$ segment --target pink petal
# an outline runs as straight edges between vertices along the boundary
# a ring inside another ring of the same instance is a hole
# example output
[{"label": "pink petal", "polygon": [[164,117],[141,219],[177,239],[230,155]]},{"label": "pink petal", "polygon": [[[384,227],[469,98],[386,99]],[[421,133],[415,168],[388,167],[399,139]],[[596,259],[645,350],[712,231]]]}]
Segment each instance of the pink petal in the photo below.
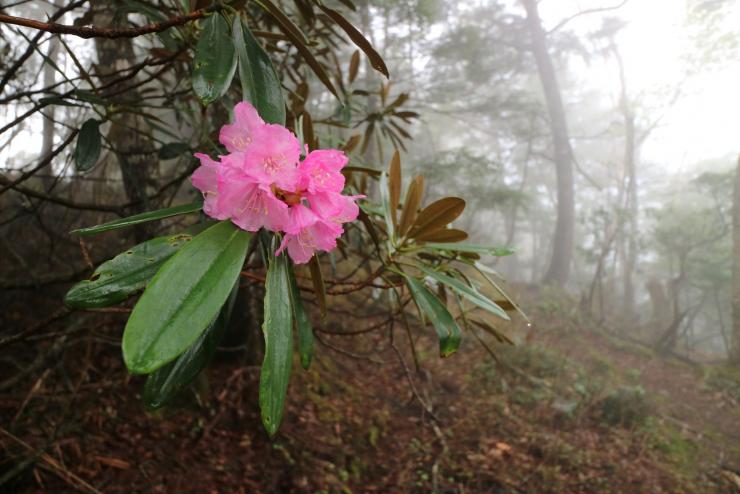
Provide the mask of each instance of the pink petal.
[{"label": "pink petal", "polygon": [[203,209],[206,215],[218,219],[225,219],[229,216],[218,209],[217,205],[219,197],[218,180],[220,164],[206,155],[201,153],[196,153],[195,157],[201,161],[201,166],[196,169],[191,178],[192,184],[203,193],[204,199],[204,204]]},{"label": "pink petal", "polygon": [[296,191],[299,178],[296,165],[300,155],[300,145],[296,137],[287,129],[279,125],[270,124],[261,127],[255,132],[253,144],[245,154],[245,169],[255,180],[264,185],[276,185],[283,190]]},{"label": "pink petal", "polygon": [[341,192],[344,186],[345,179],[340,170],[345,166],[348,161],[347,155],[337,150],[332,149],[328,150],[315,150],[308,154],[304,161],[299,164],[299,169],[301,176],[301,187],[313,193],[318,192]]},{"label": "pink petal", "polygon": [[287,245],[288,252],[290,256],[295,264],[305,264],[310,260],[316,250],[311,243],[304,241],[301,235],[297,235],[287,234],[283,242]]},{"label": "pink petal", "polygon": [[219,140],[230,152],[245,151],[253,141],[255,130],[264,125],[264,121],[259,116],[255,108],[249,102],[239,102],[234,109],[234,123],[229,125],[224,125],[221,129],[219,136]]},{"label": "pink petal", "polygon": [[221,170],[219,177],[219,196],[215,206],[214,212],[217,216],[209,215],[219,219],[224,219],[232,217],[234,213],[244,204],[246,198],[256,186],[251,178],[245,174],[240,170],[225,166]]},{"label": "pink petal", "polygon": [[252,183],[251,187],[239,206],[232,212],[232,221],[241,228],[248,231],[256,231],[263,227],[273,231],[279,231],[283,230],[285,225],[288,221],[288,205],[276,198],[272,192]]},{"label": "pink petal", "polygon": [[195,170],[191,178],[191,181],[195,187],[205,194],[210,193],[216,193],[217,191],[219,162],[212,159],[207,155],[202,153],[197,153],[193,155],[200,160],[201,166]]},{"label": "pink petal", "polygon": [[288,220],[284,226],[284,231],[290,234],[296,234],[314,224],[319,219],[314,212],[302,204],[298,204],[290,207]]},{"label": "pink petal", "polygon": [[340,224],[319,220],[308,229],[314,241],[314,245],[319,249],[327,252],[336,248],[336,239],[344,232]]}]

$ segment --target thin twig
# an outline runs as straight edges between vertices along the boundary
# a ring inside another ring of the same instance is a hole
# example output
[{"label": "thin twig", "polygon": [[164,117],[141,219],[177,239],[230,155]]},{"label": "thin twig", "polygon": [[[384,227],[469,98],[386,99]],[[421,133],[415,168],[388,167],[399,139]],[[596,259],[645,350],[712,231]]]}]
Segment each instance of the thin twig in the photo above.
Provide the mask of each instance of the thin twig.
[{"label": "thin twig", "polygon": [[134,28],[103,28],[92,26],[75,26],[44,22],[4,14],[0,14],[0,22],[8,24],[23,26],[54,34],[65,34],[77,36],[83,38],[106,38],[110,39],[123,38],[132,38],[148,34],[161,32],[173,27],[182,25],[201,18],[207,14],[221,9],[221,5],[215,4],[210,7],[186,14],[177,16],[161,22],[152,23]]}]

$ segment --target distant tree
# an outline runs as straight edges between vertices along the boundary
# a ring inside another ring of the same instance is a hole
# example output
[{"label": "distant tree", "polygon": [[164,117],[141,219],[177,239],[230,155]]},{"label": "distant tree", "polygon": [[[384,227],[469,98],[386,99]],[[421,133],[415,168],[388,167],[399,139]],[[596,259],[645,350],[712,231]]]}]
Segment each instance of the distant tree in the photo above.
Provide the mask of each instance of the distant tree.
[{"label": "distant tree", "polygon": [[547,38],[540,19],[536,0],[522,0],[527,14],[527,24],[531,37],[531,48],[535,58],[547,105],[554,152],[554,159],[557,177],[557,218],[553,242],[553,248],[549,266],[543,281],[563,285],[568,281],[573,250],[575,226],[575,211],[573,157],[566,118],[559,85],[552,60],[548,48]]},{"label": "distant tree", "polygon": [[730,356],[733,363],[740,365],[740,156],[735,173],[732,216],[733,218],[733,269],[732,273],[733,279],[732,312],[732,335]]}]

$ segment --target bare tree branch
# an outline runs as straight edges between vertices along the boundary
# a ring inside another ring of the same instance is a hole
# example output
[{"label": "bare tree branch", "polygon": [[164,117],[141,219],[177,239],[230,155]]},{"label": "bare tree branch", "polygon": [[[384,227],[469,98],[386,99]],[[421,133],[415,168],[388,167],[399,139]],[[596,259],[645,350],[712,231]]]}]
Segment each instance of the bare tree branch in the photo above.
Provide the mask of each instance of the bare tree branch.
[{"label": "bare tree branch", "polygon": [[627,4],[629,0],[623,0],[618,4],[613,6],[597,8],[589,9],[584,10],[576,13],[564,19],[554,27],[547,32],[548,35],[562,28],[568,23],[573,20],[581,16],[586,15],[610,11],[617,10]]},{"label": "bare tree branch", "polygon": [[75,26],[43,22],[4,14],[0,14],[0,22],[8,24],[23,26],[54,34],[67,34],[85,38],[107,38],[111,39],[122,38],[132,38],[148,34],[160,32],[175,26],[179,26],[203,17],[208,13],[221,9],[219,5],[215,4],[207,8],[171,18],[165,21],[148,24],[134,28],[102,28],[91,26]]}]

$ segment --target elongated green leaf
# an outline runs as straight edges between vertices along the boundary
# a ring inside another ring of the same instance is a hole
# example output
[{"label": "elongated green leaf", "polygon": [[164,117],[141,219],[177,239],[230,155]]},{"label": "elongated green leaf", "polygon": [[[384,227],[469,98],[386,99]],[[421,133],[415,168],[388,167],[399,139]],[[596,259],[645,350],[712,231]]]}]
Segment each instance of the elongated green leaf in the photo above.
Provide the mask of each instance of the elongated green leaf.
[{"label": "elongated green leaf", "polygon": [[521,315],[526,322],[531,325],[531,321],[526,314],[511,298],[506,292],[491,276],[500,276],[491,269],[479,262],[470,263],[476,270],[505,300],[496,302],[505,310],[510,310],[507,306],[502,304],[503,301],[508,304]]},{"label": "elongated green leaf", "polygon": [[302,300],[295,276],[292,266],[289,266],[288,275],[289,279],[292,309],[298,333],[299,352],[301,359],[301,364],[304,369],[308,369],[312,359],[314,343],[314,336],[311,322],[303,306]]},{"label": "elongated green leaf", "polygon": [[397,212],[400,201],[400,197],[402,181],[400,155],[399,151],[396,150],[391,160],[388,173],[389,201],[390,201],[389,206],[394,226],[397,225]]},{"label": "elongated green leaf", "polygon": [[326,319],[327,313],[326,288],[321,270],[320,263],[317,255],[315,253],[309,262],[309,268],[313,286],[318,305],[319,305],[320,313],[322,320]]},{"label": "elongated green leaf", "polygon": [[100,265],[89,279],[79,282],[69,290],[65,297],[65,303],[68,307],[76,309],[108,307],[124,301],[133,294],[143,289],[164,262],[177,252],[180,248],[192,239],[192,235],[186,234],[179,234],[171,236],[155,238],[137,245]]},{"label": "elongated green leaf", "polygon": [[129,371],[135,374],[150,373],[173,360],[190,346],[212,322],[223,305],[240,272],[251,235],[227,221],[222,221],[202,232],[163,265],[149,284],[132,312],[124,331],[122,348],[124,360]]},{"label": "elongated green leaf", "polygon": [[502,308],[479,292],[459,280],[441,272],[429,268],[425,266],[419,266],[420,270],[437,281],[447,286],[476,305],[506,320],[510,319],[508,315]]},{"label": "elongated green leaf", "polygon": [[446,357],[453,353],[458,349],[461,339],[461,332],[459,327],[447,309],[425,286],[423,282],[411,276],[404,275],[411,294],[420,310],[429,320],[432,324],[438,335],[440,348],[440,356]]},{"label": "elongated green leaf", "polygon": [[[146,16],[150,22],[159,22],[166,21],[168,18],[166,14],[162,11],[138,1],[124,0],[124,3],[128,8],[132,12],[140,13]],[[174,27],[166,30],[156,33],[166,49],[173,52],[177,51],[178,45],[172,34]]]},{"label": "elongated green leaf", "polygon": [[185,142],[172,142],[164,145],[159,149],[158,154],[159,158],[163,160],[167,160],[176,158],[190,151],[190,145]]},{"label": "elongated green leaf", "polygon": [[371,176],[375,177],[379,177],[382,172],[381,170],[366,167],[350,165],[351,166],[346,166],[341,170],[344,172],[355,172],[364,173]]},{"label": "elongated green leaf", "polygon": [[308,41],[305,36],[298,26],[283,12],[283,10],[276,5],[270,0],[256,0],[256,3],[273,17],[284,32],[304,42]]},{"label": "elongated green leaf", "polygon": [[74,89],[71,93],[74,97],[81,101],[87,102],[92,104],[105,105],[107,104],[107,101],[93,92],[91,91],[80,89]]},{"label": "elongated green leaf", "polygon": [[389,73],[386,64],[380,55],[362,33],[358,30],[345,18],[338,12],[319,3],[319,8],[323,11],[342,28],[356,46],[362,50],[368,57],[373,68],[377,71],[381,73],[388,79]]},{"label": "elongated green leaf", "polygon": [[202,210],[202,202],[195,203],[167,208],[139,214],[90,227],[73,230],[69,233],[85,236],[123,228],[127,228],[139,224],[188,213],[196,212]]},{"label": "elongated green leaf", "polygon": [[381,199],[381,203],[383,210],[383,214],[386,225],[388,237],[391,243],[395,243],[395,228],[394,226],[395,222],[393,219],[394,214],[391,210],[391,202],[389,181],[387,173],[383,172],[380,176],[379,187]]},{"label": "elongated green leaf", "polygon": [[311,52],[307,46],[307,41],[305,36],[301,30],[273,3],[269,0],[256,0],[256,3],[274,18],[279,28],[293,44],[309,66],[323,84],[335,97],[341,101],[340,97],[324,68]]},{"label": "elongated green leaf", "polygon": [[213,14],[205,20],[204,27],[197,45],[194,62],[194,69],[192,75],[192,85],[196,94],[203,104],[207,105],[223,96],[229,88],[236,69],[237,62],[228,24],[220,14]]},{"label": "elongated green leaf", "polygon": [[510,255],[515,252],[511,249],[506,247],[500,247],[472,244],[442,243],[426,243],[423,247],[438,250],[443,250],[474,253],[483,254],[487,254],[500,257]]},{"label": "elongated green leaf", "polygon": [[76,169],[83,172],[91,169],[97,162],[100,155],[102,146],[98,120],[91,118],[84,122],[78,135],[74,155]]},{"label": "elongated green leaf", "polygon": [[292,313],[290,301],[290,290],[288,276],[288,262],[286,253],[270,259],[265,286],[264,313],[263,331],[265,340],[265,355],[260,375],[259,400],[263,425],[271,436],[276,433],[282,420],[284,407],[292,365]]},{"label": "elongated green leaf", "polygon": [[238,284],[235,284],[227,301],[221,309],[216,319],[198,338],[188,349],[175,360],[157,370],[148,377],[143,390],[143,399],[146,407],[152,410],[160,408],[168,403],[181,391],[188,386],[209,363],[226,331],[238,290]]},{"label": "elongated green leaf", "polygon": [[239,73],[244,98],[252,103],[262,118],[268,123],[285,125],[285,104],[280,81],[269,57],[243,21],[238,16],[234,18],[232,29],[233,33],[233,40],[238,59]]}]

